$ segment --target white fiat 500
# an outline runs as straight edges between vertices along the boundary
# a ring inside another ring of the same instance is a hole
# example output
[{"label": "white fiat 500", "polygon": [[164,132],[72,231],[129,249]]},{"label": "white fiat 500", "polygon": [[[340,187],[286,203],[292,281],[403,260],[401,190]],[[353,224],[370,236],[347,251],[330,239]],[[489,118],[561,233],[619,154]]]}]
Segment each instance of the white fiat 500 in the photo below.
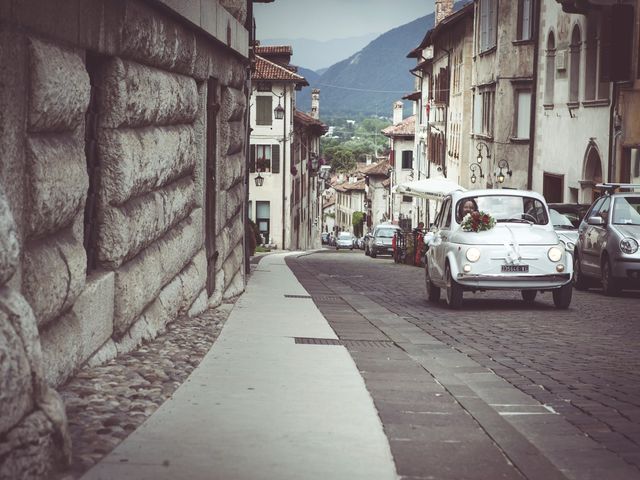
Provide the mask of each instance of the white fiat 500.
[{"label": "white fiat 500", "polygon": [[450,308],[458,308],[462,305],[464,291],[505,290],[520,290],[524,302],[533,302],[538,291],[551,291],[555,307],[562,309],[569,308],[572,296],[572,259],[560,241],[550,220],[548,208],[544,199],[540,194],[529,191],[500,189],[490,190],[454,191],[445,197],[432,229],[433,235],[426,257],[426,287],[428,299],[433,302],[439,301],[442,288]]}]

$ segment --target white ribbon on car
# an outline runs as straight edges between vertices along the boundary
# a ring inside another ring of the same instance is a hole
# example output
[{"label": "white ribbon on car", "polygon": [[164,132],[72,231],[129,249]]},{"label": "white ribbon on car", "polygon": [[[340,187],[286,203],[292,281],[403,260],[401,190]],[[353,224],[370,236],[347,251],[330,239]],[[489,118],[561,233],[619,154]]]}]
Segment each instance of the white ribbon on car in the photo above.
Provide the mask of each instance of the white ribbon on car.
[{"label": "white ribbon on car", "polygon": [[520,263],[521,257],[520,249],[515,234],[508,226],[504,226],[509,232],[511,236],[511,244],[508,240],[503,243],[507,252],[505,257],[505,261],[509,264],[515,265]]}]

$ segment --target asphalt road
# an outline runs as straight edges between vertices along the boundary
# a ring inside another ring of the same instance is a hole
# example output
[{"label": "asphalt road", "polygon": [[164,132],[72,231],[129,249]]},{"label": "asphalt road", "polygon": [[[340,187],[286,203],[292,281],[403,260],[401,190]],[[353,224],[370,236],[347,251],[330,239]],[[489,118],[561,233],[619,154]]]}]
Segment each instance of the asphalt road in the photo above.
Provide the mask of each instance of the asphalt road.
[{"label": "asphalt road", "polygon": [[555,310],[550,292],[539,296],[531,306],[522,302],[519,292],[466,293],[462,310],[450,311],[442,300],[437,306],[426,301],[423,268],[395,264],[387,257],[369,258],[361,251],[326,250],[293,258],[287,262],[353,356],[373,398],[390,441],[398,473],[405,478],[640,478],[640,294],[630,291],[617,298],[607,297],[598,290],[575,293],[569,310]]}]

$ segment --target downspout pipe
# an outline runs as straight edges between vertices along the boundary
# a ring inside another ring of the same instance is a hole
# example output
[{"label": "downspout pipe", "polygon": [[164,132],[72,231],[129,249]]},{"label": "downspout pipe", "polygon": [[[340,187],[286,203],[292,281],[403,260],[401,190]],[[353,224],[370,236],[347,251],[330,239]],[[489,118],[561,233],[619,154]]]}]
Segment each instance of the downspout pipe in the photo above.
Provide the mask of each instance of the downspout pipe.
[{"label": "downspout pipe", "polygon": [[[251,64],[246,68],[247,74],[245,86],[246,90],[246,104],[247,106],[245,114],[246,129],[245,134],[245,172],[244,177],[245,191],[244,220],[245,233],[244,236],[244,270],[246,275],[250,275],[250,257],[248,235],[254,235],[249,223],[250,216],[249,207],[249,203],[250,193],[249,195],[250,183],[249,161],[250,155],[250,134],[251,130],[250,123],[250,102],[252,87]],[[254,35],[253,0],[247,0],[247,17],[245,27],[249,33],[249,43],[251,49],[254,42]],[[253,53],[250,52],[250,60]]]},{"label": "downspout pipe", "polygon": [[616,113],[618,101],[619,90],[619,86],[618,82],[613,82],[612,100],[610,109],[609,130],[609,136],[608,167],[607,171],[608,178],[607,182],[616,182],[616,176],[617,140],[621,132],[616,126]]},{"label": "downspout pipe", "polygon": [[535,137],[536,127],[535,129],[537,104],[538,82],[539,47],[540,41],[540,21],[541,1],[534,2],[535,8],[534,18],[535,20],[534,43],[532,88],[530,111],[529,151],[528,152],[527,179],[527,189],[532,190],[533,174],[533,168],[535,148]]},{"label": "downspout pipe", "polygon": [[287,85],[285,82],[283,93],[284,105],[283,128],[283,137],[282,168],[281,167],[282,175],[282,250],[285,250],[286,222],[286,174],[287,170],[286,163],[287,139],[287,98],[286,94],[287,90]]}]

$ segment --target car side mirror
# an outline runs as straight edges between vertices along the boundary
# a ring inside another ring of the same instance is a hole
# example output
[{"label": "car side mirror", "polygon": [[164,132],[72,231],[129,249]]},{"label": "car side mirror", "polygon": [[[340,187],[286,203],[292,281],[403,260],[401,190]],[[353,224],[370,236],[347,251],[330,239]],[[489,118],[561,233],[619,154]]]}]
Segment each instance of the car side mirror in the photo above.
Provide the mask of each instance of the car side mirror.
[{"label": "car side mirror", "polygon": [[590,225],[601,226],[605,224],[605,223],[602,217],[596,216],[592,216],[594,217],[589,217],[587,223]]}]

